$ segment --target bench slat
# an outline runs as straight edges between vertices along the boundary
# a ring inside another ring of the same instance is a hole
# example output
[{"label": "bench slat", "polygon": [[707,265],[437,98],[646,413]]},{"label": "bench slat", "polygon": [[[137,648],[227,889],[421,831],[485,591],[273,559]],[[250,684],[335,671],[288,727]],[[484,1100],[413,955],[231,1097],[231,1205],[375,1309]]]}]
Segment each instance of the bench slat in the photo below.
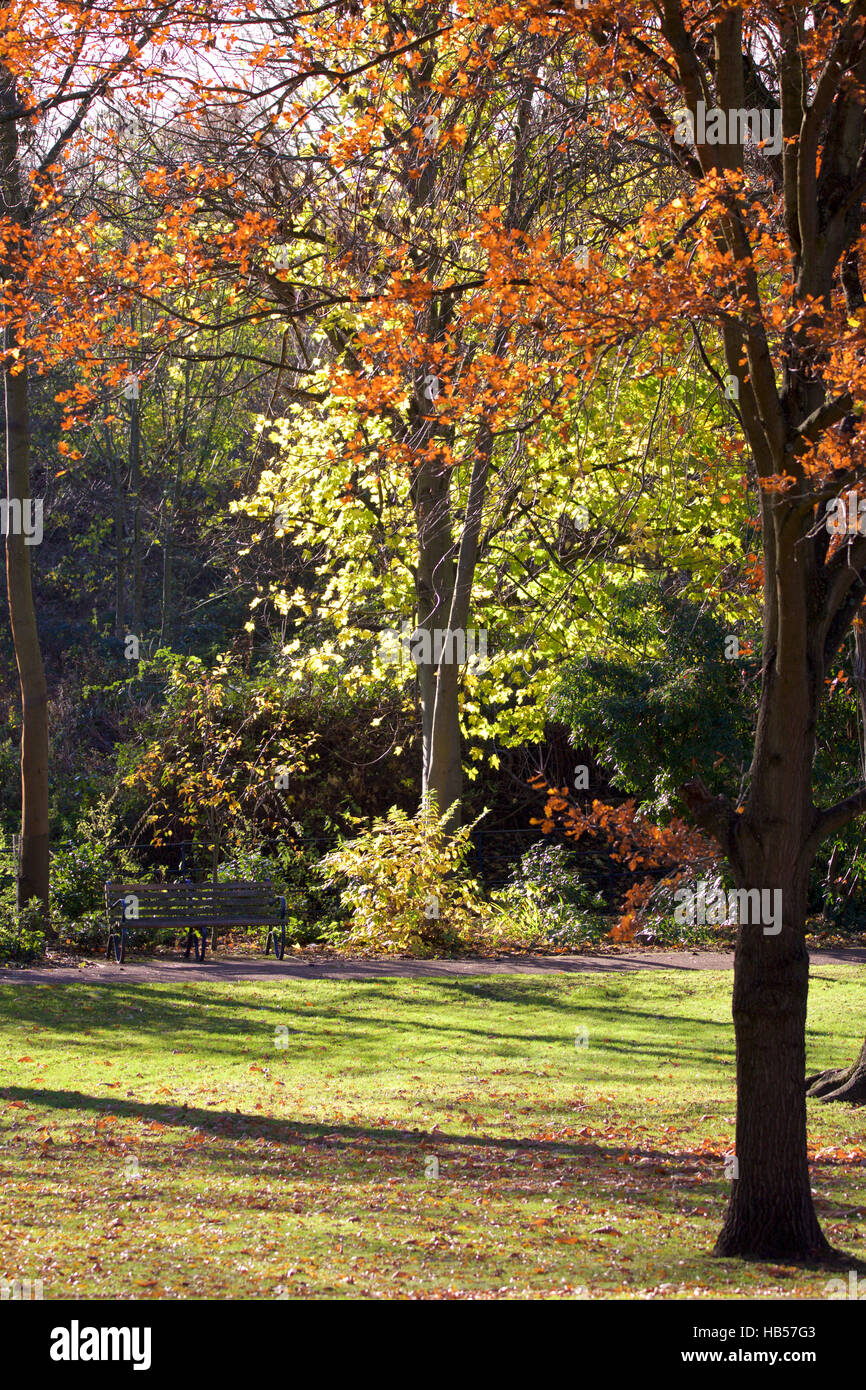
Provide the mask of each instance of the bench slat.
[{"label": "bench slat", "polygon": [[274,891],[271,885],[263,884],[236,886],[229,884],[199,884],[191,885],[183,884],[158,886],[139,884],[108,884],[105,891],[118,894],[135,893],[157,899],[161,898],[206,896],[247,897],[266,896]]},{"label": "bench slat", "polygon": [[245,916],[241,918],[218,918],[209,916],[197,918],[130,918],[123,923],[130,931],[142,928],[163,929],[182,928],[194,926],[224,927],[269,926],[279,925],[279,916],[257,918]]},{"label": "bench slat", "polygon": [[155,907],[173,905],[225,903],[237,903],[245,906],[254,903],[271,901],[276,895],[272,894],[252,896],[248,895],[243,896],[226,894],[208,895],[185,895],[177,897],[168,897],[154,898],[131,890],[127,893],[111,895],[114,901],[129,898],[135,898],[138,902],[151,904]]}]

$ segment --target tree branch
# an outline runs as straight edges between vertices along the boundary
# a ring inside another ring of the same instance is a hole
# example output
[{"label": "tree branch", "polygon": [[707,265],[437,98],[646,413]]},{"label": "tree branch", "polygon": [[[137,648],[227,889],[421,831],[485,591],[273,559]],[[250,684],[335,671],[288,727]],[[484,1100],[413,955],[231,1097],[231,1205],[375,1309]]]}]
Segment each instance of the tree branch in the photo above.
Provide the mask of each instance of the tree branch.
[{"label": "tree branch", "polygon": [[862,788],[847,798],[822,811],[817,811],[815,823],[809,842],[810,847],[814,850],[826,838],[866,811],[866,788]]},{"label": "tree branch", "polygon": [[701,778],[695,778],[679,787],[680,795],[696,825],[715,840],[728,858],[734,860],[736,853],[736,840],[739,818],[728,797],[711,793]]}]

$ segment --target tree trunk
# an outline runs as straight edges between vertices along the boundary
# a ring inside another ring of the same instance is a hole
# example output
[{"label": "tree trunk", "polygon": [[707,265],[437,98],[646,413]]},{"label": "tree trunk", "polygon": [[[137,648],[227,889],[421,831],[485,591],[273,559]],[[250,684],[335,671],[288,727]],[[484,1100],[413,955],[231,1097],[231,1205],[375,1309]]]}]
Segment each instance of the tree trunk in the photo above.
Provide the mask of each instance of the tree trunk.
[{"label": "tree trunk", "polygon": [[[718,1255],[773,1259],[820,1258],[830,1253],[813,1208],[807,1154],[805,1087],[805,1032],[809,961],[803,937],[806,871],[795,880],[792,874],[776,881],[782,892],[782,932],[765,936],[763,924],[740,925],[736,952],[733,1009],[737,1055],[736,1173],[729,1204],[715,1250]],[[760,868],[747,875],[750,884],[765,887],[768,880]]]},{"label": "tree trunk", "polygon": [[141,487],[140,458],[140,403],[138,399],[133,399],[131,405],[129,456],[130,460],[130,487],[132,506],[133,632],[141,639],[143,635],[143,592],[142,575],[140,491]]},{"label": "tree trunk", "polygon": [[[715,833],[726,852],[739,890],[769,890],[760,903],[740,898],[732,1007],[737,1059],[736,1175],[715,1254],[763,1259],[820,1260],[832,1255],[814,1212],[808,1164],[805,1087],[805,1037],[809,967],[805,933],[808,882],[815,851],[816,813],[812,798],[812,773],[817,715],[824,675],[820,636],[808,628],[810,566],[797,558],[795,530],[779,512],[774,517],[777,592],[784,605],[764,607],[763,676],[748,799],[741,809],[716,807]],[[692,799],[693,810],[710,814],[714,799],[707,794],[705,807]]]},{"label": "tree trunk", "polygon": [[173,510],[170,504],[166,516],[163,549],[163,563],[160,636],[159,643],[162,648],[171,643],[173,590],[172,579],[173,545]]},{"label": "tree trunk", "polygon": [[[459,826],[463,782],[461,737],[459,723],[459,695],[460,673],[456,647],[462,641],[464,657],[468,657],[470,646],[468,627],[474,578],[478,559],[483,510],[494,440],[486,423],[481,429],[475,451],[467,499],[466,512],[453,584],[447,626],[451,639],[447,659],[439,665],[436,681],[427,781],[431,790],[435,790],[440,808],[444,812],[457,803],[448,825]],[[494,352],[498,354],[504,350],[506,335],[501,329],[495,337]]]},{"label": "tree trunk", "polygon": [[[7,589],[12,633],[22,699],[21,775],[22,810],[17,890],[18,905],[23,907],[31,898],[39,898],[47,924],[49,899],[49,795],[48,774],[49,744],[46,681],[40,648],[32,590],[30,554],[24,534],[16,534],[10,522],[6,542]],[[23,507],[30,497],[29,476],[29,455],[30,447],[27,375],[25,370],[13,376],[7,369],[4,374],[5,390],[7,468],[7,496],[10,502],[16,501]]]},{"label": "tree trunk", "polygon": [[[417,458],[411,489],[417,539],[416,600],[419,632],[427,634],[428,649],[417,663],[422,717],[422,807],[435,800],[440,817],[456,806],[448,824],[459,826],[463,781],[457,690],[440,690],[442,668],[436,657],[436,633],[447,634],[455,583],[455,561],[451,506],[452,466],[433,444],[437,435],[453,443],[453,427],[441,432],[436,421],[435,373],[424,362],[416,374],[407,438]],[[418,178],[409,181],[409,201],[414,216],[425,219],[434,207],[439,161],[432,152],[421,167]],[[454,311],[455,299],[447,297],[418,312],[416,328],[431,346],[441,341]],[[429,49],[412,75],[412,94],[420,114],[426,107],[437,61],[436,49]],[[431,274],[430,254],[420,239],[412,253],[413,266],[420,277]]]},{"label": "tree trunk", "polygon": [[435,698],[435,739],[431,739],[429,761],[426,770],[424,792],[426,797],[435,796],[440,815],[450,812],[445,827],[454,830],[460,826],[462,819],[462,803],[463,781],[461,740],[459,724],[459,696],[457,684],[452,673],[440,669]]},{"label": "tree trunk", "polygon": [[[29,546],[21,525],[13,524],[16,517],[25,518],[30,497],[30,434],[27,361],[23,348],[19,353],[14,375],[7,360],[4,372],[7,498],[6,572],[10,620],[22,701],[21,772],[21,827],[17,885],[17,905],[24,906],[32,897],[40,900],[45,926],[49,926],[49,796],[48,773],[49,749],[47,690],[33,599]],[[27,210],[18,161],[18,125],[11,112],[0,126],[0,180],[4,215],[19,225],[26,225]],[[7,109],[17,110],[18,104],[14,82],[5,69],[0,69],[0,103]],[[9,345],[4,334],[4,349]]]},{"label": "tree trunk", "polygon": [[115,635],[122,640],[127,634],[125,615],[125,581],[124,514],[124,491],[119,463],[112,451],[110,456],[112,483],[114,498],[115,564]]},{"label": "tree trunk", "polygon": [[[413,484],[413,501],[416,519],[418,554],[416,585],[419,634],[426,634],[426,650],[421,650],[417,663],[422,710],[422,796],[425,803],[434,795],[440,816],[462,798],[462,765],[456,688],[444,695],[441,706],[439,690],[443,668],[436,661],[437,635],[447,633],[454,589],[455,570],[450,510],[450,476],[442,461],[436,458],[420,463]],[[439,719],[439,733],[434,748],[434,720]],[[459,804],[451,822],[459,824]]]}]

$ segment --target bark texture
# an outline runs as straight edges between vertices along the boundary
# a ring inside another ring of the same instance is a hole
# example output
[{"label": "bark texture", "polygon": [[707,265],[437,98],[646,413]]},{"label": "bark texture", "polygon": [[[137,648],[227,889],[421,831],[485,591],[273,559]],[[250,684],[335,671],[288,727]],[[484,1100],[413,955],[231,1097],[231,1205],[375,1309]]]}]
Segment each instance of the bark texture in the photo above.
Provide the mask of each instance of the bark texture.
[{"label": "bark texture", "polygon": [[[716,12],[712,48],[697,40],[676,0],[661,9],[660,25],[672,53],[680,94],[695,120],[700,100],[729,113],[756,104],[772,116],[780,102],[783,148],[763,166],[779,200],[779,227],[790,249],[789,301],[792,311],[780,343],[769,333],[754,252],[755,222],[731,180],[714,228],[718,249],[732,263],[738,282],[738,309],[721,324],[727,371],[736,384],[737,415],[757,477],[763,552],[763,629],[760,703],[748,788],[738,806],[693,781],[681,790],[694,818],[722,847],[739,888],[781,894],[780,922],[753,920],[739,923],[732,1002],[737,1058],[737,1173],[716,1250],[720,1255],[824,1261],[831,1255],[813,1209],[807,1161],[805,1039],[808,961],[805,939],[806,885],[820,843],[866,809],[866,788],[832,807],[818,808],[812,799],[817,719],[827,674],[866,596],[866,537],[835,543],[821,522],[824,505],[861,477],[853,450],[850,469],[824,479],[808,462],[821,441],[844,444],[864,424],[849,393],[830,387],[822,374],[826,354],[815,348],[815,334],[843,295],[850,315],[863,305],[857,248],[862,235],[866,114],[853,92],[866,80],[866,40],[859,6],[842,16],[831,37],[819,82],[809,90],[803,80],[802,47],[808,36],[803,17],[781,13],[772,43],[777,92],[755,81],[754,51],[737,5]],[[742,143],[714,145],[698,141],[692,150],[670,145],[682,171],[698,182],[747,173]],[[669,132],[671,121],[658,119],[659,128]]]},{"label": "bark texture", "polygon": [[[7,519],[6,554],[6,578],[12,635],[21,694],[22,718],[21,753],[21,826],[16,898],[20,907],[37,897],[47,926],[49,918],[49,798],[48,771],[49,745],[47,689],[38,634],[31,578],[31,548],[21,526],[15,526],[12,518],[26,516],[30,497],[30,435],[27,351],[21,347],[13,364],[5,358],[4,380]],[[0,186],[3,215],[24,231],[28,221],[28,208],[19,164],[17,110],[18,102],[14,80],[4,68],[0,70],[0,150]],[[7,267],[1,267],[4,278],[10,273]],[[4,337],[4,349],[12,345]]]}]

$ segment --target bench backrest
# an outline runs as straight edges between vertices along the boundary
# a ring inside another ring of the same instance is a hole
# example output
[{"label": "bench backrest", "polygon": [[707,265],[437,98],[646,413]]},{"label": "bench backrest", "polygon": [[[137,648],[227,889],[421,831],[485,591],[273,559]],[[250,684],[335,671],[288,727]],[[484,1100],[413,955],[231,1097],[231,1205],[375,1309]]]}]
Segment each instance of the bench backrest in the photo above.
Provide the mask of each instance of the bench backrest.
[{"label": "bench backrest", "polygon": [[106,910],[112,918],[142,923],[152,921],[185,923],[193,921],[246,924],[271,919],[279,915],[278,899],[270,882],[257,883],[228,881],[215,883],[105,883]]}]

